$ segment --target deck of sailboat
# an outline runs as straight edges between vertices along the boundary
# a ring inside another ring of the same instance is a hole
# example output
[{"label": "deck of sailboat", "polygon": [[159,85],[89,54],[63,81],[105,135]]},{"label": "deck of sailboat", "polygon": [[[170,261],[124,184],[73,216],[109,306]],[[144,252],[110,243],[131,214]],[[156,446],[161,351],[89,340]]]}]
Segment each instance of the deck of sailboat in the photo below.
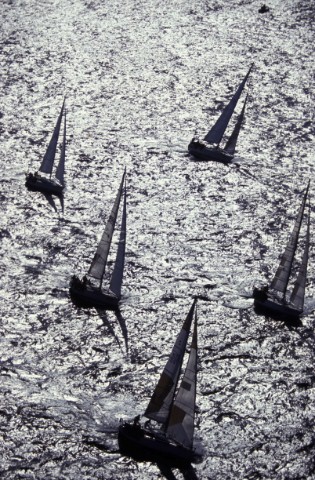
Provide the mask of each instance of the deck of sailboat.
[{"label": "deck of sailboat", "polygon": [[164,437],[159,437],[154,435],[149,431],[139,426],[135,426],[132,424],[124,423],[119,427],[118,438],[119,446],[121,453],[131,456],[136,459],[144,461],[149,460],[157,461],[159,457],[163,462],[168,463],[174,466],[183,466],[200,461],[200,456],[198,456],[194,450],[172,443]]},{"label": "deck of sailboat", "polygon": [[45,177],[37,176],[33,175],[32,177],[28,176],[26,180],[25,184],[28,189],[32,191],[39,191],[47,193],[50,193],[58,195],[62,194],[64,186],[57,184],[54,180],[43,178]]},{"label": "deck of sailboat", "polygon": [[234,157],[230,154],[219,148],[215,148],[208,147],[204,145],[191,142],[188,147],[188,152],[195,157],[201,160],[206,161],[212,160],[213,161],[217,161],[223,163],[231,163]]},{"label": "deck of sailboat", "polygon": [[295,308],[289,304],[286,304],[282,302],[278,302],[271,298],[267,298],[266,300],[254,299],[254,305],[257,310],[263,313],[269,314],[270,316],[274,316],[277,318],[284,318],[297,319],[301,315],[303,311]]},{"label": "deck of sailboat", "polygon": [[77,285],[72,280],[70,287],[70,294],[72,298],[77,304],[81,306],[103,308],[115,310],[118,308],[119,298],[115,295],[109,292],[105,293],[98,288],[91,285],[81,286]]}]

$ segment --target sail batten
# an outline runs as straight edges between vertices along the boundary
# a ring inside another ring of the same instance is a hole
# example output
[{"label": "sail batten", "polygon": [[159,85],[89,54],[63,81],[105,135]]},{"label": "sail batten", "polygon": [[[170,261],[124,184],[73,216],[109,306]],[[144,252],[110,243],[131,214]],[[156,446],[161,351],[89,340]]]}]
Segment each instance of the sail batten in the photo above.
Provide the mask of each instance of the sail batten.
[{"label": "sail batten", "polygon": [[111,244],[113,234],[117,218],[119,207],[122,194],[125,175],[126,172],[124,172],[111,212],[104,231],[100,241],[88,272],[88,275],[93,278],[100,281],[100,289],[101,287],[103,278],[105,271],[108,256]]},{"label": "sail batten", "polygon": [[190,309],[183,326],[176,340],[169,358],[163,371],[159,381],[155,389],[148,406],[144,414],[146,417],[154,420],[166,426],[170,417],[170,413],[180,373],[189,334],[193,317],[196,300],[195,299]]},{"label": "sail batten", "polygon": [[194,329],[190,353],[185,372],[171,410],[166,432],[168,436],[178,443],[188,448],[192,448],[193,443],[195,408],[196,391],[197,371],[197,312],[195,312],[195,316]]},{"label": "sail batten", "polygon": [[55,158],[57,145],[59,136],[62,118],[65,104],[65,99],[63,104],[56,123],[53,133],[45,154],[39,169],[42,173],[50,174],[51,175]]},{"label": "sail batten", "polygon": [[249,75],[252,68],[252,65],[243,80],[238,87],[236,91],[230,101],[226,106],[221,114],[213,126],[204,138],[205,141],[211,144],[219,144],[221,141],[227,127],[241,95],[244,88]]},{"label": "sail batten", "polygon": [[298,242],[298,239],[303,218],[304,211],[309,188],[309,183],[308,183],[299,212],[297,217],[290,237],[286,248],[281,258],[280,264],[272,281],[270,287],[271,289],[280,293],[284,299],[289,281],[292,266]]}]

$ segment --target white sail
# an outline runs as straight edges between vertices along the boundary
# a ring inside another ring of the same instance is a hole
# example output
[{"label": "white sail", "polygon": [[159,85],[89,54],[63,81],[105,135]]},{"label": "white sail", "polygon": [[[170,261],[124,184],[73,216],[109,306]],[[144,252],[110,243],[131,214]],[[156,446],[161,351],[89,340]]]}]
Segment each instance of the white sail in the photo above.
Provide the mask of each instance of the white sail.
[{"label": "white sail", "polygon": [[308,218],[306,237],[303,256],[298,275],[292,294],[291,293],[290,303],[299,310],[303,311],[304,305],[304,299],[305,293],[307,272],[307,268],[309,252],[310,230],[310,212]]},{"label": "white sail", "polygon": [[55,126],[53,134],[45,154],[40,167],[39,170],[44,173],[51,174],[55,158],[56,150],[57,145],[59,136],[60,129],[65,103],[65,99],[62,106],[62,107]]},{"label": "white sail", "polygon": [[98,246],[89,270],[88,275],[100,281],[100,289],[102,283],[110,247],[115,226],[119,207],[122,194],[123,186],[125,176],[125,172],[124,172],[117,195],[110,215],[108,220],[103,234]]},{"label": "white sail", "polygon": [[228,140],[224,149],[227,152],[234,155],[235,151],[239,133],[244,120],[245,110],[247,100],[247,96],[246,96],[241,113],[238,117],[237,122],[233,130],[231,135]]},{"label": "white sail", "polygon": [[65,110],[64,119],[63,140],[60,158],[57,168],[56,173],[56,177],[62,186],[63,184],[64,186],[64,177],[65,165],[66,145],[66,112]]},{"label": "white sail", "polygon": [[300,207],[298,215],[295,222],[294,227],[288,242],[287,246],[282,256],[279,266],[273,279],[271,283],[270,288],[282,294],[283,298],[285,296],[293,262],[295,253],[297,246],[299,234],[303,217],[304,210],[309,187],[309,183],[306,190],[304,195],[302,203]]},{"label": "white sail", "polygon": [[196,391],[197,371],[197,313],[195,313],[195,317],[194,330],[190,353],[185,372],[171,410],[167,428],[167,435],[178,443],[188,448],[192,448],[193,443],[195,408]]},{"label": "white sail", "polygon": [[176,387],[177,387],[178,379],[180,373],[189,333],[193,317],[196,300],[194,300],[183,326],[176,340],[170,356],[152,396],[144,415],[149,418],[161,423],[165,426],[168,421]]},{"label": "white sail", "polygon": [[220,116],[216,122],[205,137],[206,142],[211,143],[219,144],[222,138],[237,104],[245,85],[251,70],[253,66],[251,66],[248,72],[243,80],[240,84],[232,98],[228,104],[224,109]]},{"label": "white sail", "polygon": [[119,299],[121,296],[121,288],[122,284],[124,267],[125,259],[126,235],[126,218],[127,214],[126,199],[126,186],[125,184],[124,193],[124,202],[119,241],[114,269],[112,275],[110,285],[110,289]]}]

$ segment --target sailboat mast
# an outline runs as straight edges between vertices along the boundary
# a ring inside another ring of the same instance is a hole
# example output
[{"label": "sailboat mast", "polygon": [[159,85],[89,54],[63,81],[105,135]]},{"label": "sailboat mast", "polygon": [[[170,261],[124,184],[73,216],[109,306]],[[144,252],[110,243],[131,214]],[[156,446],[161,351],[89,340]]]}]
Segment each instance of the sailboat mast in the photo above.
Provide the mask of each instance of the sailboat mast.
[{"label": "sailboat mast", "polygon": [[59,161],[56,172],[56,177],[59,181],[62,186],[64,183],[64,172],[65,166],[66,146],[66,108],[64,111],[64,121],[63,138],[62,147]]},{"label": "sailboat mast", "polygon": [[271,283],[270,288],[279,292],[282,294],[283,301],[285,298],[289,280],[292,266],[298,242],[298,239],[302,222],[304,212],[310,183],[309,181],[304,195],[302,203],[300,207],[298,215],[295,222],[293,230],[286,248],[283,254],[281,259],[280,264],[274,277]]},{"label": "sailboat mast", "polygon": [[50,174],[50,178],[51,177],[56,151],[59,135],[62,118],[65,104],[65,98],[56,123],[52,137],[48,146],[40,167],[39,172]]},{"label": "sailboat mast", "polygon": [[304,250],[302,260],[297,278],[290,299],[290,303],[300,310],[303,310],[304,306],[304,300],[306,283],[307,273],[307,269],[309,252],[310,234],[310,204],[309,207],[308,218],[305,242]]},{"label": "sailboat mast", "polygon": [[206,142],[219,145],[222,139],[240,97],[244,88],[248,78],[253,66],[253,63],[249,69],[246,75],[238,87],[236,91],[230,101],[226,106],[219,117],[216,122],[207,134],[204,139]]},{"label": "sailboat mast", "polygon": [[113,234],[117,218],[118,211],[122,194],[123,187],[126,170],[125,169],[114,203],[104,231],[101,239],[99,243],[95,254],[88,272],[89,276],[99,281],[99,289],[101,289],[106,265]]},{"label": "sailboat mast", "polygon": [[175,398],[173,404],[167,424],[166,432],[174,440],[180,444],[188,448],[192,448],[193,443],[194,425],[197,375],[197,312],[195,309],[195,315],[193,336],[191,344],[190,352],[185,371],[179,388]]},{"label": "sailboat mast", "polygon": [[191,307],[180,332],[176,340],[169,358],[165,366],[158,383],[156,386],[150,401],[144,414],[147,417],[160,423],[165,427],[167,425],[174,396],[177,386],[185,351],[193,317],[196,300],[196,298]]},{"label": "sailboat mast", "polygon": [[116,258],[114,267],[110,283],[110,289],[119,299],[121,295],[121,289],[123,277],[123,273],[125,260],[126,238],[126,226],[127,212],[126,189],[126,179],[125,177],[124,195],[123,212],[121,222],[121,226],[118,246]]},{"label": "sailboat mast", "polygon": [[244,102],[242,110],[238,118],[232,133],[229,138],[224,148],[224,150],[231,154],[234,154],[235,152],[237,142],[240,131],[241,128],[244,121],[245,111],[248,95],[247,95]]}]

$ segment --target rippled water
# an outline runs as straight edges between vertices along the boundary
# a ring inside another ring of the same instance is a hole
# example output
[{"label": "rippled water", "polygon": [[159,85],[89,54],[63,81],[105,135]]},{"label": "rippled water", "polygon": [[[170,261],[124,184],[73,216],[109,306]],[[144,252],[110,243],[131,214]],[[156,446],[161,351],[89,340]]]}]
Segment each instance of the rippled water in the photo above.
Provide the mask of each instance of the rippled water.
[{"label": "rippled water", "polygon": [[[314,175],[314,133],[311,122],[314,103],[311,90],[314,64],[312,22],[315,7],[308,1],[271,1],[269,14],[259,15],[260,2],[219,0],[214,2],[109,1],[59,0],[52,1],[3,0],[0,57],[2,82],[0,116],[1,152],[1,250],[0,397],[1,479],[153,479],[157,478],[240,479],[309,479],[314,478],[314,384],[314,253],[311,249],[305,314],[297,328],[255,314],[250,296],[253,283],[269,279],[274,272],[308,179]],[[204,299],[199,301],[199,372],[198,376],[196,444],[204,453],[204,461],[189,472],[165,471],[158,465],[138,463],[119,454],[117,442],[118,421],[143,412],[179,328],[196,293]],[[70,275],[86,273],[118,187],[124,166],[128,173],[128,231],[126,268],[120,314],[77,309],[68,297]],[[203,136],[253,61],[254,67],[249,84],[246,123],[240,135],[236,161],[231,165],[197,162],[187,155],[187,146],[196,129]],[[66,189],[63,202],[36,192],[28,192],[24,185],[24,172],[38,168],[65,94],[67,98],[68,130]]]}]

